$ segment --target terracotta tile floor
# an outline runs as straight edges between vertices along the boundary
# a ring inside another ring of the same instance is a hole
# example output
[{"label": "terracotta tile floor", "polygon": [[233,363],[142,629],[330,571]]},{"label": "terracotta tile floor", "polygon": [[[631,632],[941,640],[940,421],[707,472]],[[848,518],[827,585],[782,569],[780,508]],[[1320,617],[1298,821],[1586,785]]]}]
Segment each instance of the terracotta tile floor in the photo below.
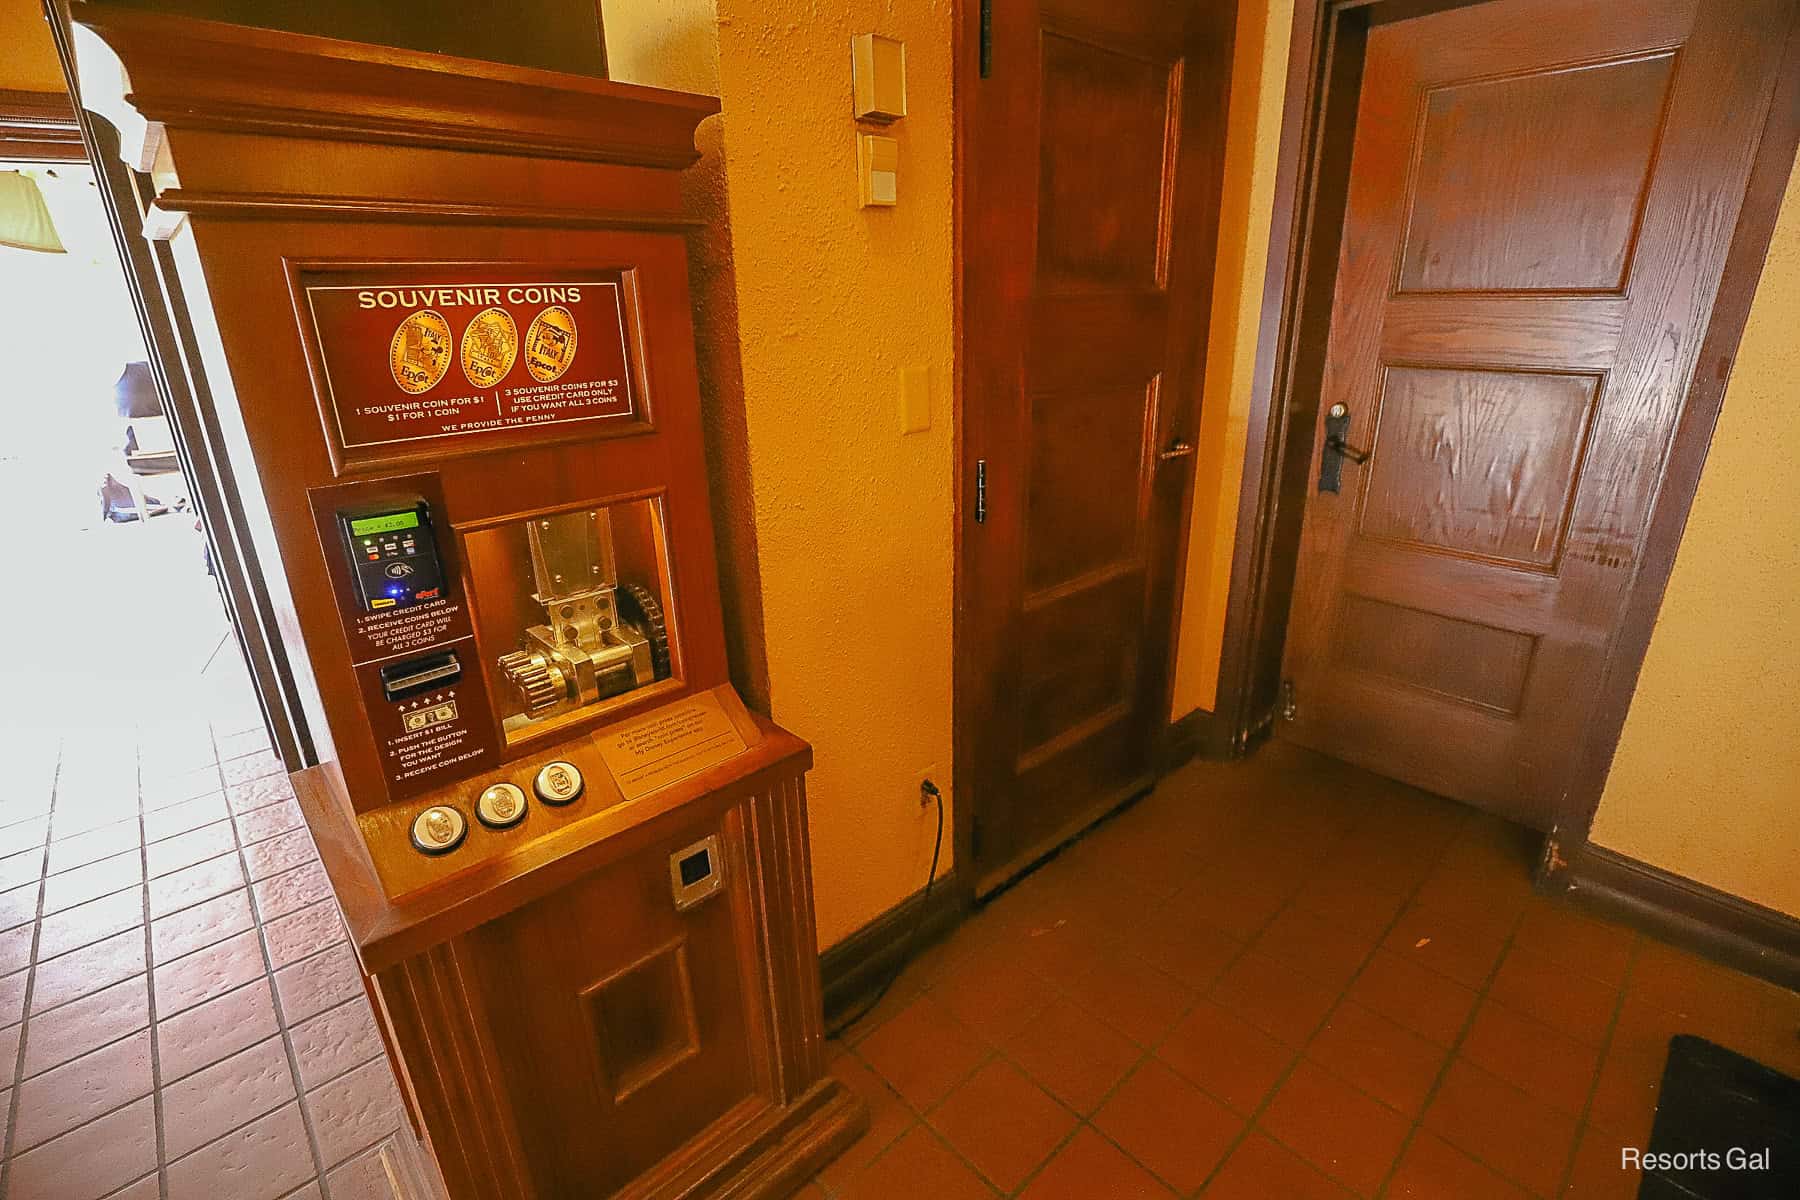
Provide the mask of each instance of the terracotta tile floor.
[{"label": "terracotta tile floor", "polygon": [[5,1138],[0,1193],[15,1200],[299,1200],[386,1200],[406,1191],[407,1172],[417,1169],[394,1082],[336,911],[290,792],[241,685],[236,703],[205,717],[96,716],[73,730],[18,717],[0,725],[0,757],[13,775],[0,801],[0,1130]]},{"label": "terracotta tile floor", "polygon": [[1002,896],[912,963],[883,1004],[833,1047],[832,1071],[869,1101],[872,1129],[804,1194],[844,1198],[1017,1196],[1032,1200],[1117,1200],[1184,1195],[1221,1200],[1633,1198],[1640,1180],[1619,1167],[1620,1146],[1647,1144],[1668,1037],[1695,1032],[1790,1073],[1800,1073],[1800,997],[1697,959],[1530,889],[1528,838],[1505,823],[1277,742],[1244,764],[1193,764]]},{"label": "terracotta tile floor", "polygon": [[[1800,999],[1530,892],[1527,840],[1516,828],[1277,742],[1244,764],[1192,764],[991,904],[912,964],[882,1006],[834,1047],[831,1070],[870,1101],[871,1131],[806,1189],[806,1196],[1120,1200],[1177,1195],[1236,1200],[1633,1198],[1639,1181],[1617,1167],[1619,1146],[1647,1143],[1668,1036],[1694,1031],[1790,1073],[1800,1073]],[[223,630],[209,583],[192,571],[159,577],[160,625],[124,658],[95,638],[96,660],[71,665],[64,640],[29,636],[0,644],[0,760],[10,774],[0,796],[0,1196],[8,1200],[408,1200],[438,1187],[401,1125],[397,1094],[329,896],[229,645],[196,675]],[[121,578],[143,580],[190,550],[157,522],[104,535]],[[104,591],[0,628],[0,635],[61,625],[111,629]]]}]

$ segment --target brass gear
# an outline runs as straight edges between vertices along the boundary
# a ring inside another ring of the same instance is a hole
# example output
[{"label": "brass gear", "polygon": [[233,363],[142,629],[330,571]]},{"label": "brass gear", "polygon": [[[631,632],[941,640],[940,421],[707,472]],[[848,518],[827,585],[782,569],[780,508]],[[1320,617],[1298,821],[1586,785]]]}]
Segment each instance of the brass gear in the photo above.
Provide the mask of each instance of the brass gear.
[{"label": "brass gear", "polygon": [[565,697],[565,689],[561,674],[543,655],[517,649],[499,657],[498,665],[520,696],[528,715],[535,716],[552,707]]},{"label": "brass gear", "polygon": [[648,587],[633,583],[622,586],[626,616],[649,640],[655,678],[659,680],[669,677],[672,668],[670,641],[666,618],[661,605]]}]

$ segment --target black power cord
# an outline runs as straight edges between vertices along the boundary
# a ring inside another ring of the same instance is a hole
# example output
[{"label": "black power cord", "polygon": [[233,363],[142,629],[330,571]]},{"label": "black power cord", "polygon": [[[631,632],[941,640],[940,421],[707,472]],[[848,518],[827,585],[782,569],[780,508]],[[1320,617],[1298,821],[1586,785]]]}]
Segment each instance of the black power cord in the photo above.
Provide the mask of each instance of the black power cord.
[{"label": "black power cord", "polygon": [[936,812],[936,833],[931,864],[926,883],[920,898],[917,916],[903,943],[903,949],[894,967],[877,992],[859,1009],[826,1032],[826,1038],[837,1039],[876,1008],[885,997],[911,960],[914,942],[923,923],[929,914],[928,901],[936,879],[941,849],[944,817],[943,803],[940,789],[928,778],[920,782],[921,796],[932,799]]}]

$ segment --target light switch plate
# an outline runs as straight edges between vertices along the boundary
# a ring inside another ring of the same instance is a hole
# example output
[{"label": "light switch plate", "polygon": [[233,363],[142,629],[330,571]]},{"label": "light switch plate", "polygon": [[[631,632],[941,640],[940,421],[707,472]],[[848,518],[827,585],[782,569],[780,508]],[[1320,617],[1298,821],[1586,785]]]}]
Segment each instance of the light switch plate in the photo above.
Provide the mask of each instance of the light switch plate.
[{"label": "light switch plate", "polygon": [[897,201],[898,142],[894,138],[859,132],[857,138],[860,206],[865,208],[895,206]]}]

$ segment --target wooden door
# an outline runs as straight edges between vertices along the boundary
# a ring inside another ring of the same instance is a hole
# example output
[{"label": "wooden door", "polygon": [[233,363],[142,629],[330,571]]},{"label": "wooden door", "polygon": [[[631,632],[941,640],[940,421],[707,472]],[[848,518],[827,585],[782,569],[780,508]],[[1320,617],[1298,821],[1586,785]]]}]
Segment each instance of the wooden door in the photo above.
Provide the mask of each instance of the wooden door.
[{"label": "wooden door", "polygon": [[1287,737],[1543,830],[1553,829],[1645,538],[1646,522],[1713,305],[1794,9],[1783,0],[1500,0],[1377,26],[1369,30],[1319,413],[1346,406],[1344,442],[1370,458],[1344,462],[1341,493],[1318,491],[1318,473],[1331,456],[1324,419],[1315,433],[1313,485],[1304,520],[1284,671],[1293,689]]},{"label": "wooden door", "polygon": [[957,95],[963,110],[964,408],[958,706],[959,742],[973,787],[977,888],[986,891],[1151,780],[1158,736],[1167,723],[1173,593],[1192,478],[1193,438],[1212,275],[1234,8],[1230,0],[1008,0],[992,5],[989,39],[982,50],[978,4],[966,5],[969,55]]}]

